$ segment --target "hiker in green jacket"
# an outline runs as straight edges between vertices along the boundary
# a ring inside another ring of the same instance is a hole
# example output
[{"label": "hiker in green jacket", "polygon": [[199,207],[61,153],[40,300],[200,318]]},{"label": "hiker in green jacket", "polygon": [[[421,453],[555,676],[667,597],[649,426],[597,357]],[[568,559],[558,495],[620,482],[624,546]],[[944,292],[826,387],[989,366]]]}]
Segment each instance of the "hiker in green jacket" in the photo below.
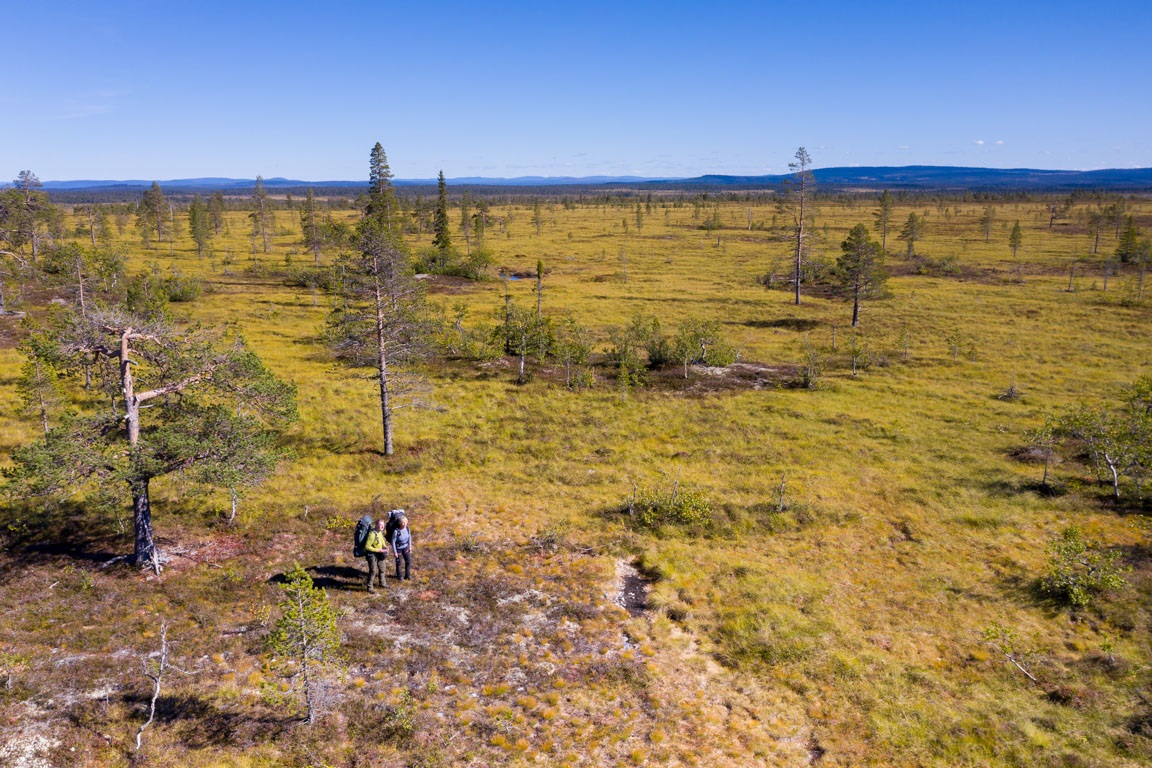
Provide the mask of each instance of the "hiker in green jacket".
[{"label": "hiker in green jacket", "polygon": [[374,592],[373,585],[374,578],[378,580],[379,585],[382,589],[385,585],[384,559],[388,554],[388,543],[385,532],[386,520],[376,520],[372,531],[368,535],[365,545],[365,556],[368,565],[367,590],[370,593]]}]

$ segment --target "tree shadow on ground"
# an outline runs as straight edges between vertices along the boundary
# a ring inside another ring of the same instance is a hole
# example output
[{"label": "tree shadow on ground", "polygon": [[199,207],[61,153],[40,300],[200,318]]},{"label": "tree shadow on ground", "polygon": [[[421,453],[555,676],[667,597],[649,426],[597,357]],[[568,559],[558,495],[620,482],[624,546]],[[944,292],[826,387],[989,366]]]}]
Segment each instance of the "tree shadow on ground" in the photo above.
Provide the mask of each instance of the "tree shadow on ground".
[{"label": "tree shadow on ground", "polygon": [[1067,489],[1061,485],[1051,482],[1044,484],[1037,480],[1029,480],[1025,481],[1002,478],[972,478],[958,482],[963,486],[980,492],[992,498],[1010,498],[1025,494],[1031,494],[1044,498],[1055,498],[1067,494]]},{"label": "tree shadow on ground", "polygon": [[[223,708],[197,694],[160,695],[156,701],[156,724],[177,727],[181,746],[194,749],[252,743],[273,739],[299,722],[299,718],[266,713],[236,711]],[[151,699],[150,693],[125,694],[124,702],[147,712]]]},{"label": "tree shadow on ground", "polygon": [[[69,559],[104,564],[118,556],[116,552],[103,548],[109,542],[94,540],[77,540],[48,543],[32,544],[24,549],[24,553],[31,559],[40,559],[45,556],[56,557],[63,557]],[[120,555],[127,554],[121,551]]]},{"label": "tree shadow on ground", "polygon": [[823,325],[823,322],[817,320],[798,318],[781,318],[773,320],[752,320],[744,322],[743,325],[755,328],[769,328],[782,329],[802,332],[806,331],[810,331]]},{"label": "tree shadow on ground", "polygon": [[[339,590],[359,590],[363,588],[366,577],[366,565],[364,569],[350,566],[323,565],[321,566],[309,566],[304,569],[312,577],[314,586],[319,588]],[[284,584],[288,581],[285,573],[276,573],[266,581],[272,584]]]},{"label": "tree shadow on ground", "polygon": [[[22,567],[32,563],[42,562],[47,558],[59,558],[88,563],[103,564],[130,551],[131,544],[129,536],[98,520],[81,506],[71,503],[48,506],[15,503],[6,506],[0,514],[0,530],[4,530],[5,564],[8,568]],[[0,575],[6,569],[0,566]]]},{"label": "tree shadow on ground", "polygon": [[1117,548],[1122,554],[1123,561],[1129,566],[1137,570],[1148,569],[1152,569],[1152,544],[1148,543],[1138,543],[1138,544],[1123,546]]},{"label": "tree shadow on ground", "polygon": [[1044,589],[1042,579],[1036,575],[1017,572],[1002,575],[996,581],[1001,593],[1019,605],[1041,609],[1047,617],[1051,618],[1067,610],[1066,604]]}]

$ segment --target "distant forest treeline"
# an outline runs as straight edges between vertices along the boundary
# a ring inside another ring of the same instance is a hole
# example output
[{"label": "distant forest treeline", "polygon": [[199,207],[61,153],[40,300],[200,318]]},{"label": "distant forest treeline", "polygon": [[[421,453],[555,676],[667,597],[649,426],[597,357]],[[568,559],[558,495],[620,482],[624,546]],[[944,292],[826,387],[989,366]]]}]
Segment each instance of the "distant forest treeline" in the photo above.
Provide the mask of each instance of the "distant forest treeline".
[{"label": "distant forest treeline", "polygon": [[[483,200],[492,205],[530,205],[542,199],[560,205],[618,204],[658,199],[685,203],[702,202],[738,202],[761,203],[777,199],[782,189],[735,189],[719,187],[697,187],[680,189],[607,186],[595,187],[581,185],[528,187],[460,186],[449,187],[448,197],[456,207],[466,198],[476,201]],[[1069,190],[1049,189],[982,189],[962,190],[922,189],[894,189],[889,192],[897,202],[920,200],[968,202],[1024,202],[1058,196],[1084,202],[1113,200],[1118,196],[1152,194],[1152,190],[1143,191],[1098,188]],[[311,191],[319,201],[336,210],[362,207],[367,187],[292,187],[268,190],[270,204],[277,209],[292,209]],[[100,187],[96,188],[46,191],[52,202],[66,205],[139,203],[146,190],[142,188]],[[813,194],[815,199],[844,203],[876,198],[881,189],[835,190],[818,188]],[[167,199],[181,207],[188,206],[196,194],[207,197],[216,190],[201,188],[162,187]],[[397,197],[416,206],[435,199],[436,187],[408,186],[396,188]],[[233,187],[222,192],[230,209],[248,210],[254,189]]]},{"label": "distant forest treeline", "polygon": [[[897,168],[825,168],[812,171],[820,194],[837,198],[875,194],[884,189],[911,197],[942,197],[955,200],[1026,200],[1031,195],[1067,194],[1096,195],[1123,193],[1152,193],[1152,169],[1110,169],[1084,172],[1076,171],[913,166]],[[689,200],[705,194],[716,200],[757,200],[774,195],[791,176],[737,176],[707,175],[691,179],[605,182],[601,183],[526,183],[514,179],[503,183],[449,183],[452,193],[495,201],[520,202],[543,198],[588,200],[645,197],[650,195],[679,196]],[[55,189],[46,184],[51,200],[62,203],[106,203],[139,201],[147,187],[143,184],[92,182],[91,186]],[[353,200],[368,193],[367,183],[313,183],[286,181],[266,184],[270,194],[279,197],[304,197],[310,188],[318,198]],[[222,178],[217,186],[208,181],[160,183],[169,197],[190,200],[194,194],[208,195],[220,190],[227,198],[251,197],[256,183]],[[436,195],[436,184],[396,182],[396,193],[408,199]]]}]

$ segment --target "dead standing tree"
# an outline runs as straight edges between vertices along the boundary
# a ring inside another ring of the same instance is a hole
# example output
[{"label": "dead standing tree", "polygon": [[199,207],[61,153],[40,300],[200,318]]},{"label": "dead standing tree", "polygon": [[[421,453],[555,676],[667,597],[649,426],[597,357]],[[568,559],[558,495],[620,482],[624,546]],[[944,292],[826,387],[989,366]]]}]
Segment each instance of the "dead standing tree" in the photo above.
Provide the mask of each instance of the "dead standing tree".
[{"label": "dead standing tree", "polygon": [[801,304],[801,285],[803,265],[808,250],[809,220],[813,215],[810,200],[815,181],[811,168],[812,160],[804,147],[799,147],[795,154],[795,161],[788,165],[793,174],[791,178],[785,181],[784,196],[781,201],[781,212],[791,219],[792,238],[794,242],[794,277],[795,305]]}]

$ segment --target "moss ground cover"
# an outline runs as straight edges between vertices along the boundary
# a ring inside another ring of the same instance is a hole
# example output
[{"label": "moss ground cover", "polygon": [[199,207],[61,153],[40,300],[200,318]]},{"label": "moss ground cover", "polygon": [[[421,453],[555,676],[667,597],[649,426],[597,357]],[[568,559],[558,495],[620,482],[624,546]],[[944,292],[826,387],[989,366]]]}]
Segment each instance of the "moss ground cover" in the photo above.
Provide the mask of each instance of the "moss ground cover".
[{"label": "moss ground cover", "polygon": [[[269,253],[253,254],[242,211],[202,259],[186,236],[148,251],[124,234],[130,267],[204,279],[205,293],[174,311],[190,320],[236,323],[270,367],[299,386],[301,420],[287,438],[296,458],[242,501],[236,525],[224,523],[229,501],[171,477],[156,484],[154,504],[160,546],[179,553],[159,578],[100,565],[129,546],[122,520],[87,513],[80,498],[54,509],[7,504],[0,561],[0,720],[11,754],[39,755],[52,764],[129,765],[147,693],[137,656],[157,649],[161,617],[187,676],[174,676],[144,744],[148,762],[163,765],[388,765],[603,764],[698,765],[1141,765],[1152,759],[1147,508],[1129,490],[1118,506],[1074,454],[1056,468],[1053,489],[1039,487],[1041,467],[1017,457],[1047,412],[1082,399],[1114,401],[1123,386],[1152,371],[1152,300],[1139,301],[1139,268],[1122,264],[1104,289],[1104,256],[1116,246],[1110,235],[1092,257],[1083,202],[1050,229],[1044,201],[997,203],[989,243],[982,232],[985,203],[919,200],[898,206],[892,221],[924,213],[928,227],[913,260],[889,233],[889,297],[865,302],[856,336],[870,364],[852,376],[850,306],[814,284],[798,307],[786,285],[789,247],[773,230],[774,208],[764,202],[655,198],[637,228],[635,203],[545,200],[538,235],[531,204],[494,203],[485,243],[506,280],[428,279],[430,300],[448,311],[463,304],[465,326],[493,325],[506,299],[534,308],[536,260],[544,261],[544,314],[571,314],[594,332],[600,361],[611,331],[638,313],[655,316],[669,332],[685,317],[717,321],[751,375],[695,367],[686,382],[658,374],[644,387],[621,392],[608,365],[594,365],[595,387],[569,392],[555,360],[531,361],[532,381],[517,387],[513,360],[428,362],[436,408],[400,412],[396,457],[380,456],[378,404],[371,382],[335,370],[318,339],[329,299],[321,292],[285,284],[284,269],[309,264],[293,215],[283,210]],[[348,669],[331,715],[307,729],[279,701],[265,645],[281,573],[303,564],[341,610]],[[1050,540],[1070,525],[1123,554],[1128,585],[1085,610],[1068,611],[1038,592]],[[411,509],[416,543],[416,583],[366,596],[348,542],[351,523],[374,502]],[[709,524],[645,528],[622,511],[637,488],[667,494],[680,486],[709,501]],[[852,225],[871,222],[872,203],[860,199],[822,202],[811,260],[831,262]],[[10,344],[0,350],[0,442],[6,450],[36,437],[36,423],[20,415],[14,384],[21,360]],[[617,562],[635,562],[652,581],[647,612],[632,617],[612,603]],[[991,625],[1010,627],[1034,685],[984,638]],[[810,355],[825,373],[814,391],[792,385]],[[1137,199],[1128,205],[1141,227],[1152,227],[1152,205]],[[1019,219],[1023,245],[1014,260],[1007,235]],[[413,247],[430,245],[432,235],[414,233]]]}]

